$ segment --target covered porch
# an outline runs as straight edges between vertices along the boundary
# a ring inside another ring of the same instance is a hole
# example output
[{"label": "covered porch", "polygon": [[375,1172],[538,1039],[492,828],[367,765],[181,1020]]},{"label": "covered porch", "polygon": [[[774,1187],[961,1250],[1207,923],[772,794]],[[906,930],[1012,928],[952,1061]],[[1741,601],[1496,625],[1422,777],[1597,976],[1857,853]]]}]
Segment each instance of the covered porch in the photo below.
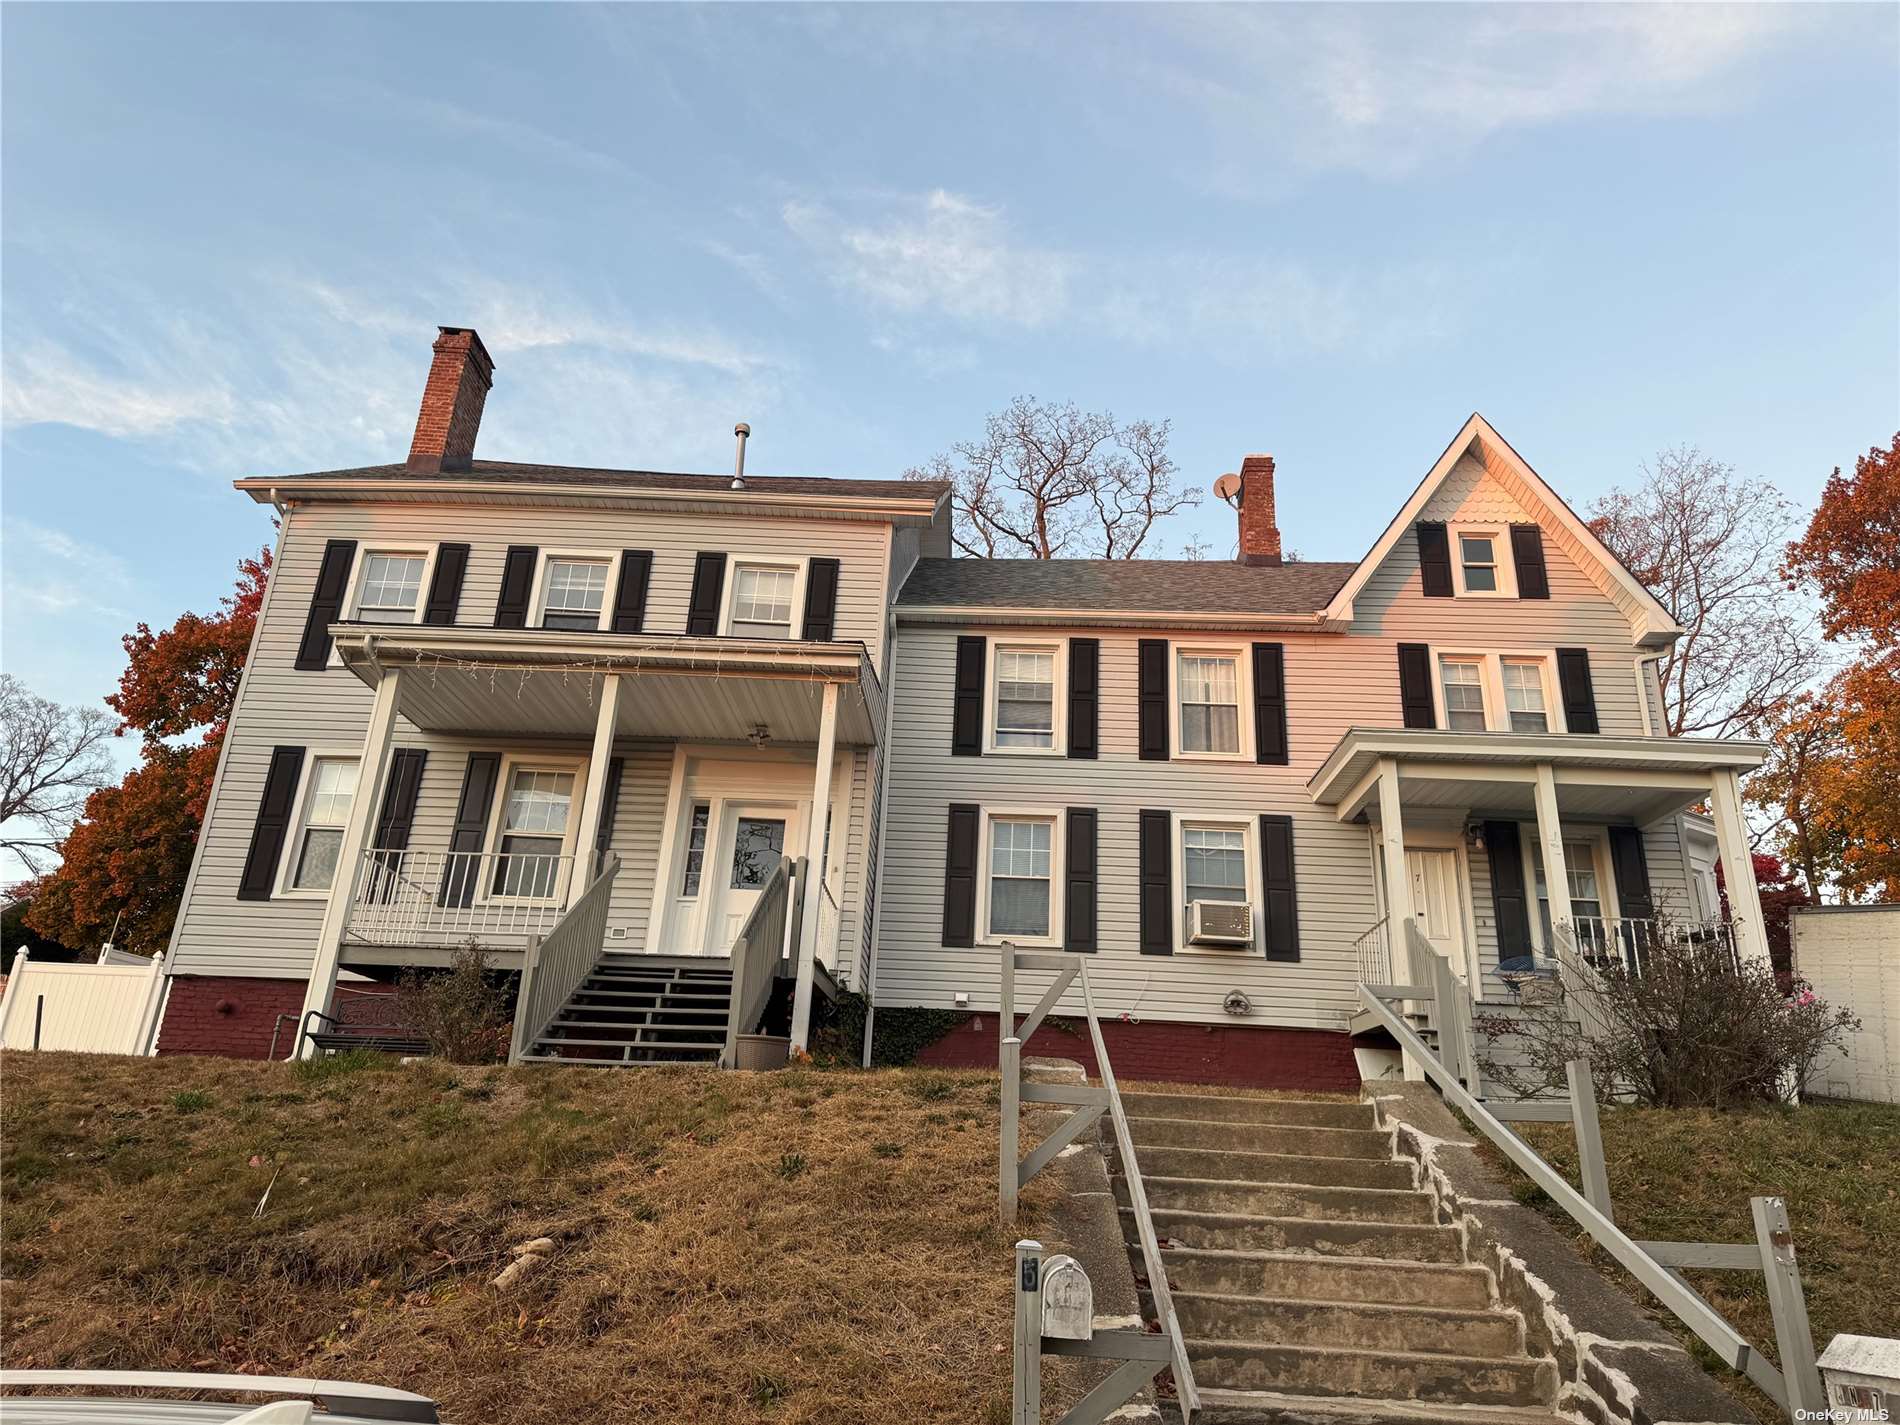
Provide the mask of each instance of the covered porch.
[{"label": "covered porch", "polygon": [[[847,823],[854,749],[876,747],[883,724],[883,691],[859,644],[344,623],[330,630],[341,662],[375,692],[357,783],[328,900],[306,1009],[327,1010],[338,968],[447,963],[457,946],[477,939],[499,965],[534,971],[536,1002],[566,997],[598,964],[680,952],[727,964],[780,866],[823,865],[826,828]],[[840,938],[838,891],[813,874],[811,893],[778,914],[785,944],[796,947],[794,1037],[802,1045],[814,990],[829,987],[824,949]],[[404,758],[423,764],[411,728],[468,760],[453,818],[417,819]],[[705,865],[718,905],[687,925],[664,903],[659,887],[688,862]],[[621,796],[622,771],[635,775],[633,752],[653,789]],[[710,780],[724,767],[721,790],[696,803],[694,774]],[[642,862],[637,908],[623,858]],[[563,966],[550,980],[555,946]]]}]

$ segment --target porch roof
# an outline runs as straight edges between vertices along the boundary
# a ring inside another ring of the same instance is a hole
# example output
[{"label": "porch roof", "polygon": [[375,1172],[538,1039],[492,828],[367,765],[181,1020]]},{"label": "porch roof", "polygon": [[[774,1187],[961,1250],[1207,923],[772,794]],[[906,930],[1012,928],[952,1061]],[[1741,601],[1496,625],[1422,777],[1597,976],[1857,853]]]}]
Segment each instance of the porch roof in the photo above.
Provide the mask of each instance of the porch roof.
[{"label": "porch roof", "polygon": [[763,726],[775,744],[817,742],[824,684],[839,684],[837,739],[842,746],[870,746],[880,741],[885,698],[865,649],[857,642],[814,642],[610,633],[338,623],[330,631],[343,664],[373,688],[387,669],[404,669],[396,710],[424,731],[592,738],[602,678],[610,674],[626,677],[616,722],[616,736],[739,741]]},{"label": "porch roof", "polygon": [[1353,820],[1377,804],[1379,765],[1388,758],[1395,763],[1404,806],[1532,814],[1538,766],[1550,766],[1562,812],[1591,820],[1631,819],[1642,825],[1708,798],[1711,772],[1752,770],[1768,756],[1768,744],[1736,740],[1351,728],[1341,738],[1308,783],[1309,794],[1318,805],[1333,807],[1340,821]]}]

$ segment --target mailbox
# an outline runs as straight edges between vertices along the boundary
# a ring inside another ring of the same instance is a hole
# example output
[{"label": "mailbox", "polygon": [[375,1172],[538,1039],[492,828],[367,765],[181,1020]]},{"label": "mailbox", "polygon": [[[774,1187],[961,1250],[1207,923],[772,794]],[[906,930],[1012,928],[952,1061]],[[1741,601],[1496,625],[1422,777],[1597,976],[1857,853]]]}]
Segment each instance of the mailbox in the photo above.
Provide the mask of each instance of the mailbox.
[{"label": "mailbox", "polygon": [[1042,1336],[1068,1340],[1091,1340],[1093,1329],[1092,1285],[1083,1267],[1069,1255],[1056,1255],[1043,1262],[1040,1290],[1042,1307]]},{"label": "mailbox", "polygon": [[1836,1420],[1889,1420],[1900,1410],[1900,1340],[1843,1334],[1835,1336],[1816,1362],[1826,1385],[1827,1399]]}]

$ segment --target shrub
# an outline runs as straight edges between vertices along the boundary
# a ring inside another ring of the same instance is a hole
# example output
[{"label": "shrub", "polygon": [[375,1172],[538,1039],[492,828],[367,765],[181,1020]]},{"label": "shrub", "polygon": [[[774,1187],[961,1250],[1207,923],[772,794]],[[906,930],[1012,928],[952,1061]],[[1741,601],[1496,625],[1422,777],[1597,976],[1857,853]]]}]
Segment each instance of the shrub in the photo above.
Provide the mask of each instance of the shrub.
[{"label": "shrub", "polygon": [[1558,993],[1525,1006],[1516,1017],[1482,1016],[1479,1027],[1492,1046],[1481,1064],[1485,1075],[1523,1097],[1566,1090],[1566,1062],[1585,1058],[1602,1090],[1649,1106],[1723,1108],[1782,1101],[1790,1089],[1802,1085],[1825,1054],[1843,1047],[1844,1034],[1860,1026],[1852,1013],[1825,1004],[1800,980],[1785,994],[1770,963],[1738,962],[1728,944],[1660,925],[1633,949],[1638,972],[1619,958],[1588,964],[1565,953],[1569,983]]},{"label": "shrub", "polygon": [[396,997],[399,1019],[427,1043],[431,1053],[457,1064],[493,1063],[506,1055],[509,1036],[507,998],[498,986],[484,949],[472,940],[454,952],[449,969],[435,972],[406,971],[399,982]]}]

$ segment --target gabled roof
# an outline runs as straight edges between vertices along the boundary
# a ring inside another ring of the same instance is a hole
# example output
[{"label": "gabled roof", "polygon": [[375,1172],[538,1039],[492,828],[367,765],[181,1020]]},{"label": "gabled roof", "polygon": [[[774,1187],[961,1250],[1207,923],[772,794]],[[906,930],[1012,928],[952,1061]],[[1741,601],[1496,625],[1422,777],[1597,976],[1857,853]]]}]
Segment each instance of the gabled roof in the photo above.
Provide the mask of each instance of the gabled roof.
[{"label": "gabled roof", "polygon": [[1333,596],[1325,611],[1327,621],[1351,622],[1355,598],[1416,521],[1428,502],[1466,453],[1474,454],[1498,482],[1552,533],[1580,567],[1629,618],[1634,640],[1645,647],[1665,647],[1684,632],[1665,608],[1481,414],[1474,412],[1373,546]]},{"label": "gabled roof", "polygon": [[898,597],[900,617],[923,618],[934,612],[994,611],[1048,616],[1081,615],[1085,620],[1108,621],[1127,614],[1170,613],[1216,615],[1236,621],[1289,616],[1311,623],[1355,566],[1351,564],[1294,562],[1272,568],[1222,560],[978,559],[919,559]]},{"label": "gabled roof", "polygon": [[[319,482],[368,482],[397,481],[420,485],[440,483],[533,484],[568,486],[613,486],[627,489],[720,492],[729,490],[733,476],[549,465],[474,459],[467,471],[421,474],[399,463],[323,471],[284,477],[250,477],[237,483],[241,489],[261,484],[283,487]],[[744,477],[744,490],[764,493],[918,500],[931,504],[950,487],[947,481],[855,479],[750,475]]]}]

